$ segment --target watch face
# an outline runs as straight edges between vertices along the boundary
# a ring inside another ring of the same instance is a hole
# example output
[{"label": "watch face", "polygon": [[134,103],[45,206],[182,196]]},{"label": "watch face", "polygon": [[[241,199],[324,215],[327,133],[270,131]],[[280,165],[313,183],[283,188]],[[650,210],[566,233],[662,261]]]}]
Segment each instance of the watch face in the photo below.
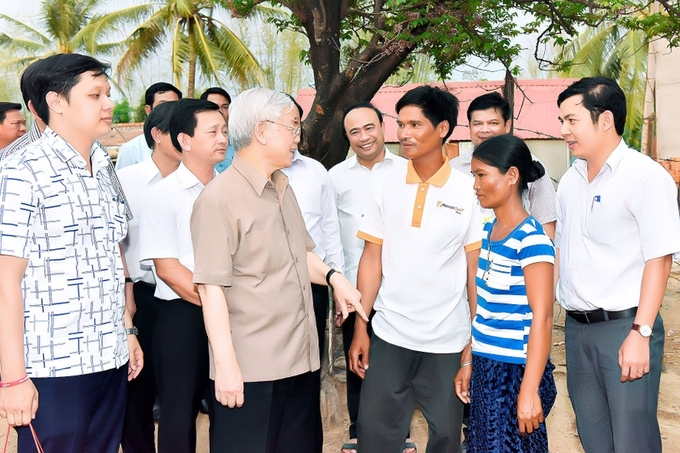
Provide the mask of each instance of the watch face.
[{"label": "watch face", "polygon": [[644,337],[650,337],[652,334],[652,329],[650,326],[646,325],[641,325],[639,329],[639,333]]}]

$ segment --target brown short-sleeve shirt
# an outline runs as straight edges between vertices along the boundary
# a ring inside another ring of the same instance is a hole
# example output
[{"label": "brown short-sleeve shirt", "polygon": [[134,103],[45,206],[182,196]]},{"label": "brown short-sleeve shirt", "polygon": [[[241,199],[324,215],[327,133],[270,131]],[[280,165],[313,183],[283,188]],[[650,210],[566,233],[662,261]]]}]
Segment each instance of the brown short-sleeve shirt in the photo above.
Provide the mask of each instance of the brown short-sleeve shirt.
[{"label": "brown short-sleeve shirt", "polygon": [[[232,338],[238,362],[245,382],[271,381],[317,370],[319,366],[319,353],[306,253],[314,248],[314,243],[308,234],[296,199],[285,175],[277,170],[270,181],[236,155],[231,166],[209,183],[195,202],[191,222],[191,229],[195,258],[194,283],[223,286],[229,311]],[[214,363],[211,359],[211,376],[214,377]]]}]

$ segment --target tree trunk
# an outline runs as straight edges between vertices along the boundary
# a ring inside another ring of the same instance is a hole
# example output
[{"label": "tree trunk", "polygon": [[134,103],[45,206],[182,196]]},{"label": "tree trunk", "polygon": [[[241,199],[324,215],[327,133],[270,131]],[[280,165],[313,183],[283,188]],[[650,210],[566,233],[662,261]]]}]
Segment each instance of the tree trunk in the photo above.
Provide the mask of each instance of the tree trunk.
[{"label": "tree trunk", "polygon": [[189,19],[187,25],[188,38],[189,52],[189,62],[187,88],[187,98],[194,98],[195,84],[196,64],[197,56],[195,48],[195,44],[194,27],[195,25],[193,19]]},{"label": "tree trunk", "polygon": [[[309,112],[304,122],[304,142],[299,146],[302,152],[320,161],[328,169],[346,158],[348,147],[341,122],[344,109],[360,101],[369,101],[387,79],[413,50],[415,45],[409,42],[401,41],[382,42],[379,36],[375,35],[369,45],[349,62],[344,70],[340,71],[340,46],[339,41],[340,25],[347,11],[347,4],[334,0],[310,0],[305,2],[293,1],[283,2],[301,22],[307,34],[310,44],[309,56],[314,73],[316,92],[313,110]],[[377,21],[382,20],[377,13]]]}]

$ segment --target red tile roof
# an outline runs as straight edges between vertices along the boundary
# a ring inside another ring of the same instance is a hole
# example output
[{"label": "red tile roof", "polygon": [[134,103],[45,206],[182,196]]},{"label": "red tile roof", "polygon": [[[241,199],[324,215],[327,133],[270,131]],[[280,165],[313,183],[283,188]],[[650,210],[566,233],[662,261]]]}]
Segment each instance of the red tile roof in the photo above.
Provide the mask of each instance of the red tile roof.
[{"label": "red tile roof", "polygon": [[[524,139],[562,139],[559,132],[560,126],[556,101],[559,93],[577,79],[537,79],[535,80],[519,80],[515,90],[514,135]],[[501,91],[504,81],[475,81],[473,82],[457,82],[435,83],[431,85],[447,89],[458,98],[460,105],[458,124],[449,141],[469,141],[466,112],[471,100],[490,91]],[[408,84],[403,86],[385,85],[376,94],[371,102],[384,113],[386,142],[392,143],[397,142],[395,105],[404,93],[423,84]],[[297,100],[306,113],[310,110],[315,94],[314,88],[305,88],[298,91]]]}]

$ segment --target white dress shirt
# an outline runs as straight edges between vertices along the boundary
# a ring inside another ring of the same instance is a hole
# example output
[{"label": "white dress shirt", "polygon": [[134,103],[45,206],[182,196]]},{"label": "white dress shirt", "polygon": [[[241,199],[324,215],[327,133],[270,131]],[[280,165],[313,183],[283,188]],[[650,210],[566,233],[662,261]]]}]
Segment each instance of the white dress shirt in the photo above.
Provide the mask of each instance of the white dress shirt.
[{"label": "white dress shirt", "polygon": [[[142,265],[151,265],[153,259],[176,258],[185,267],[193,272],[194,268],[194,256],[190,228],[190,220],[194,203],[204,186],[200,181],[182,162],[177,170],[153,186],[142,202],[143,207],[140,222],[140,253],[139,257]],[[171,300],[180,298],[169,285],[156,275],[156,287],[155,296],[164,300]]]},{"label": "white dress shirt", "polygon": [[142,162],[150,158],[152,151],[148,146],[144,134],[142,134],[132,139],[120,146],[116,161],[116,170],[119,170],[127,166]]},{"label": "white dress shirt", "polygon": [[328,172],[333,185],[340,229],[345,264],[344,268],[346,277],[356,286],[358,264],[364,248],[364,240],[357,237],[364,211],[364,207],[368,196],[369,182],[374,175],[383,173],[396,166],[407,166],[407,160],[393,154],[385,148],[385,156],[382,161],[376,163],[370,170],[359,163],[356,154],[336,165]]},{"label": "white dress shirt", "polygon": [[595,178],[588,183],[586,160],[577,160],[562,178],[557,191],[557,224],[555,242],[559,252],[559,301],[566,310],[588,311],[600,308],[610,311],[617,311],[639,306],[642,276],[646,261],[680,251],[680,222],[676,197],[676,189],[673,179],[663,167],[646,156],[628,147],[622,140],[609,157]]},{"label": "white dress shirt", "polygon": [[282,170],[289,177],[289,183],[293,190],[297,199],[308,231],[317,246],[312,251],[332,268],[343,271],[344,261],[334,194],[331,181],[327,171],[320,162],[302,155],[296,149],[291,166]]},{"label": "white dress shirt", "polygon": [[135,282],[141,281],[152,285],[156,283],[151,264],[140,265],[140,223],[139,219],[141,215],[143,198],[149,194],[151,187],[163,179],[160,171],[152,159],[148,160],[126,167],[116,172],[127,198],[128,204],[134,217],[128,223],[128,233],[122,244],[130,277]]},{"label": "white dress shirt", "polygon": [[84,159],[62,138],[47,126],[42,138],[5,160],[0,168],[0,254],[27,259],[27,266],[21,285],[24,309],[24,355],[28,376],[39,378],[77,376],[118,368],[127,362],[129,354],[124,326],[124,274],[119,245],[127,231],[124,200],[118,196],[112,185],[108,168],[110,160],[106,152],[95,142],[90,151],[91,175]]}]

